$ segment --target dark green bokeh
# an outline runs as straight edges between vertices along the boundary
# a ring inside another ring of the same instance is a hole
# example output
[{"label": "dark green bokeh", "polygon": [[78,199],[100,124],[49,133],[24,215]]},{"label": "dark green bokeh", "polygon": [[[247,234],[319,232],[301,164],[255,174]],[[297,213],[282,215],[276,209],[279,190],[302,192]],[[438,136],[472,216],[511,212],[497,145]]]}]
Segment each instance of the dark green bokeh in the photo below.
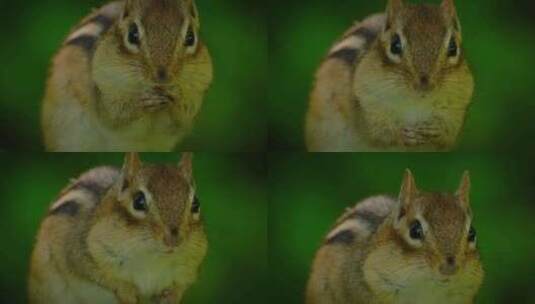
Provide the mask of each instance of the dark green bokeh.
[{"label": "dark green bokeh", "polygon": [[[267,196],[265,182],[266,171],[263,157],[250,154],[217,155],[200,153],[195,155],[194,170],[198,194],[201,201],[206,230],[209,242],[209,249],[197,283],[187,292],[184,303],[251,303],[250,299],[255,299],[254,303],[267,303]],[[0,208],[1,219],[0,226],[3,233],[0,255],[0,303],[25,303],[29,257],[31,252],[38,226],[48,207],[68,181],[89,169],[101,165],[110,165],[121,166],[123,156],[119,154],[59,154],[19,155],[3,154],[0,163],[5,175],[0,181],[0,190],[4,203]],[[164,163],[178,163],[179,156],[175,154],[143,154],[142,159],[147,162]]]},{"label": "dark green bokeh", "polygon": [[[476,81],[475,95],[460,144],[459,150],[472,151],[504,150],[534,147],[533,141],[526,141],[527,133],[534,134],[535,128],[531,121],[535,109],[532,102],[534,93],[532,74],[535,63],[535,22],[535,6],[533,1],[479,0],[455,1],[463,29],[463,36],[468,59]],[[342,1],[300,0],[287,0],[285,5],[272,5],[268,26],[270,35],[269,52],[270,70],[269,110],[269,145],[278,150],[304,150],[303,129],[309,94],[313,83],[313,76],[323,58],[336,39],[356,20],[360,20],[373,13],[384,11],[387,1],[373,1],[351,0]],[[441,3],[437,0],[416,1],[410,0],[415,3]]]},{"label": "dark green bokeh", "polygon": [[[257,151],[263,149],[267,132],[263,105],[265,101],[265,80],[267,76],[267,36],[264,11],[260,5],[253,2],[235,0],[223,1],[197,0],[201,18],[201,38],[207,44],[213,58],[214,66],[214,82],[207,95],[200,115],[193,133],[180,148],[203,151]],[[40,111],[45,82],[50,61],[71,28],[93,8],[108,2],[95,0],[81,1],[58,0],[51,2],[35,0],[31,1],[1,1],[0,6],[3,16],[0,20],[0,26],[6,30],[0,49],[0,139],[0,149],[11,150],[43,150],[40,126]]]},{"label": "dark green bokeh", "polygon": [[456,191],[464,169],[470,169],[472,182],[471,199],[475,226],[478,232],[478,241],[486,274],[477,303],[535,303],[535,293],[531,285],[535,274],[535,245],[533,241],[535,226],[533,221],[535,194],[533,187],[534,174],[530,163],[505,156],[489,156],[469,154],[302,154],[272,154],[269,161],[270,206],[269,211],[269,253],[270,277],[272,284],[271,303],[302,303],[306,283],[313,258],[325,235],[346,208],[367,197],[378,194],[389,194],[394,196],[398,194],[404,169],[411,168],[420,189],[431,191]]}]

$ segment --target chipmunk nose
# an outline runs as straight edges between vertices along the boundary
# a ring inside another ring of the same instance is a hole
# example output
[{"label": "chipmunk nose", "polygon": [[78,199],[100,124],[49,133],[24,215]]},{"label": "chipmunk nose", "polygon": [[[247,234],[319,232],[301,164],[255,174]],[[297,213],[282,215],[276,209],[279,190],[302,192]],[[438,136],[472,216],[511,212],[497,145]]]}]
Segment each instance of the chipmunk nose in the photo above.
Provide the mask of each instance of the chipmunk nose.
[{"label": "chipmunk nose", "polygon": [[162,82],[166,82],[168,78],[167,68],[166,70],[166,68],[162,66],[163,67],[159,67],[157,71],[157,77],[158,81]]},{"label": "chipmunk nose", "polygon": [[169,247],[176,247],[176,246],[178,243],[179,234],[178,231],[178,227],[174,226],[169,229],[169,231],[165,234],[164,239],[164,243]]},{"label": "chipmunk nose", "polygon": [[416,79],[416,86],[417,90],[424,91],[430,91],[433,87],[433,83],[432,83],[430,74],[423,72],[419,74]]},{"label": "chipmunk nose", "polygon": [[427,74],[424,74],[420,75],[420,84],[424,87],[430,86],[429,85],[430,81],[429,80],[429,76]]},{"label": "chipmunk nose", "polygon": [[442,274],[447,275],[452,275],[456,273],[458,269],[458,268],[455,257],[453,256],[448,256],[447,258],[446,256],[445,262],[440,266],[439,270]]}]

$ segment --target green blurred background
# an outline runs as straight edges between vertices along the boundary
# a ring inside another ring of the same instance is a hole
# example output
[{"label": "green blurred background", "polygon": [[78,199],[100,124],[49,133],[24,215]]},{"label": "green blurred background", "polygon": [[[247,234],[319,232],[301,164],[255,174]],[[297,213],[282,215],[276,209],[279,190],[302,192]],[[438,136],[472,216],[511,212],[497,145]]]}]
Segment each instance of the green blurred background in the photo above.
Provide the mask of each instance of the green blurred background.
[{"label": "green blurred background", "polygon": [[[535,126],[532,122],[534,107],[533,96],[535,92],[532,75],[535,64],[535,2],[527,0],[510,1],[504,0],[479,0],[461,1],[457,0],[456,4],[463,28],[463,35],[469,63],[476,79],[475,95],[459,147],[460,151],[477,151],[504,150],[534,147],[534,140],[527,140],[528,134],[535,135]],[[269,145],[277,150],[304,150],[303,130],[305,113],[315,71],[333,43],[355,20],[360,20],[373,13],[384,11],[386,0],[376,1],[350,0],[342,1],[304,0],[286,0],[282,6],[277,3],[271,4],[268,25],[270,37],[269,46],[269,76],[270,88],[268,93],[269,133]],[[440,3],[440,0],[410,0],[414,3]]]},{"label": "green blurred background", "polygon": [[431,191],[456,191],[464,169],[470,169],[472,182],[471,199],[475,226],[478,232],[478,240],[486,275],[477,303],[489,304],[496,303],[535,303],[535,293],[532,286],[535,275],[535,224],[533,220],[535,196],[533,185],[535,175],[530,161],[519,160],[506,155],[498,156],[470,154],[273,154],[269,158],[270,205],[269,210],[269,260],[272,291],[270,295],[270,303],[302,303],[309,270],[315,253],[329,229],[346,208],[367,197],[378,194],[398,195],[404,168],[411,168],[420,189]]},{"label": "green blurred background", "polygon": [[[264,157],[251,154],[216,155],[199,153],[194,156],[194,172],[199,197],[202,203],[206,230],[209,242],[209,250],[197,282],[187,293],[183,303],[267,303],[267,196],[265,184],[266,171]],[[0,191],[4,203],[0,207],[1,220],[0,227],[3,232],[2,245],[0,251],[0,303],[26,303],[26,284],[29,258],[38,226],[48,207],[68,181],[89,169],[101,165],[122,166],[123,154],[56,154],[24,155],[2,154],[0,162],[4,175],[0,180]],[[142,160],[155,163],[178,163],[179,158],[178,154],[142,154]]]},{"label": "green blurred background", "polygon": [[[256,151],[264,149],[267,133],[264,109],[267,72],[267,39],[265,9],[254,1],[227,0],[222,1],[196,0],[201,16],[201,34],[211,53],[214,64],[214,82],[208,93],[193,133],[180,148],[185,150],[212,151]],[[45,81],[51,59],[72,27],[92,9],[108,1],[91,0],[79,1],[59,0],[49,1],[30,0],[26,1],[0,1],[0,9],[3,13],[0,25],[5,31],[0,50],[0,150],[43,150],[40,126],[40,111]]]}]

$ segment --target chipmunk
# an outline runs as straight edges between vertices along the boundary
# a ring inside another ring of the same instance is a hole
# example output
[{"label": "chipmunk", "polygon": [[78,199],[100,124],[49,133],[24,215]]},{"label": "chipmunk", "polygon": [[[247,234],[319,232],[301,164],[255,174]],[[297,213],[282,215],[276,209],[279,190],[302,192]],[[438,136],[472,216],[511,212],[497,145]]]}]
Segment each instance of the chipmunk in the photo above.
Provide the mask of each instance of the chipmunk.
[{"label": "chipmunk", "polygon": [[111,2],[89,15],[71,32],[54,59],[47,83],[42,112],[42,126],[47,151],[170,151],[190,132],[195,118],[200,110],[204,95],[212,81],[212,62],[207,48],[199,39],[199,16],[194,0],[128,0]]},{"label": "chipmunk", "polygon": [[314,260],[307,288],[306,304],[361,304],[412,303],[420,304],[434,303],[443,304],[472,303],[475,296],[482,282],[484,274],[476,245],[476,231],[473,226],[469,197],[470,181],[468,172],[466,172],[456,193],[434,193],[418,191],[411,172],[406,170],[398,200],[385,196],[377,196],[366,199],[346,211],[338,220],[326,237]]},{"label": "chipmunk", "polygon": [[184,293],[196,280],[200,266],[206,254],[207,242],[200,213],[200,202],[196,194],[192,170],[192,154],[184,154],[178,166],[168,165],[143,165],[136,153],[128,153],[121,170],[110,167],[99,167],[86,172],[64,189],[52,205],[41,225],[31,259],[29,282],[29,303],[153,303],[179,303]]},{"label": "chipmunk", "polygon": [[461,27],[453,0],[444,0],[440,6],[408,4],[401,0],[389,0],[385,13],[371,16],[350,28],[332,48],[317,72],[315,84],[311,94],[305,127],[307,148],[311,151],[441,151],[454,149],[463,125],[474,88],[474,80],[466,60],[462,44]]}]

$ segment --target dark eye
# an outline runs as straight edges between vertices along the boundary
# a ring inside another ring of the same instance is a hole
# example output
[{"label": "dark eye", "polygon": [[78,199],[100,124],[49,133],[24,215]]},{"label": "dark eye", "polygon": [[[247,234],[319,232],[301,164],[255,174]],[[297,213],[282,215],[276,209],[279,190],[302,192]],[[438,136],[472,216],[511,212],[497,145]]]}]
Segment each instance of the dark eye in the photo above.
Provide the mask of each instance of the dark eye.
[{"label": "dark eye", "polygon": [[457,56],[458,50],[457,42],[456,41],[454,37],[453,36],[450,40],[447,53],[448,57],[453,57]]},{"label": "dark eye", "polygon": [[184,44],[186,47],[190,47],[194,45],[196,41],[195,33],[191,27],[189,27],[185,39]]},{"label": "dark eye", "polygon": [[146,211],[147,209],[146,197],[145,196],[143,192],[139,191],[134,195],[133,202],[133,206],[134,210],[139,211]]},{"label": "dark eye", "polygon": [[474,227],[472,225],[469,230],[468,237],[468,241],[471,242],[475,242],[476,238],[476,231]]},{"label": "dark eye", "polygon": [[140,43],[140,36],[139,32],[138,27],[135,23],[133,23],[129,26],[128,35],[128,42],[134,45],[139,45]]},{"label": "dark eye", "polygon": [[200,201],[197,196],[195,196],[193,202],[192,201],[191,212],[194,213],[198,213],[200,210]]},{"label": "dark eye", "polygon": [[401,55],[402,53],[402,45],[400,37],[398,34],[394,34],[392,38],[390,49],[391,53],[395,55]]},{"label": "dark eye", "polygon": [[416,220],[412,222],[410,226],[410,237],[413,239],[418,240],[422,240],[424,236],[423,229],[420,222],[417,220]]}]

